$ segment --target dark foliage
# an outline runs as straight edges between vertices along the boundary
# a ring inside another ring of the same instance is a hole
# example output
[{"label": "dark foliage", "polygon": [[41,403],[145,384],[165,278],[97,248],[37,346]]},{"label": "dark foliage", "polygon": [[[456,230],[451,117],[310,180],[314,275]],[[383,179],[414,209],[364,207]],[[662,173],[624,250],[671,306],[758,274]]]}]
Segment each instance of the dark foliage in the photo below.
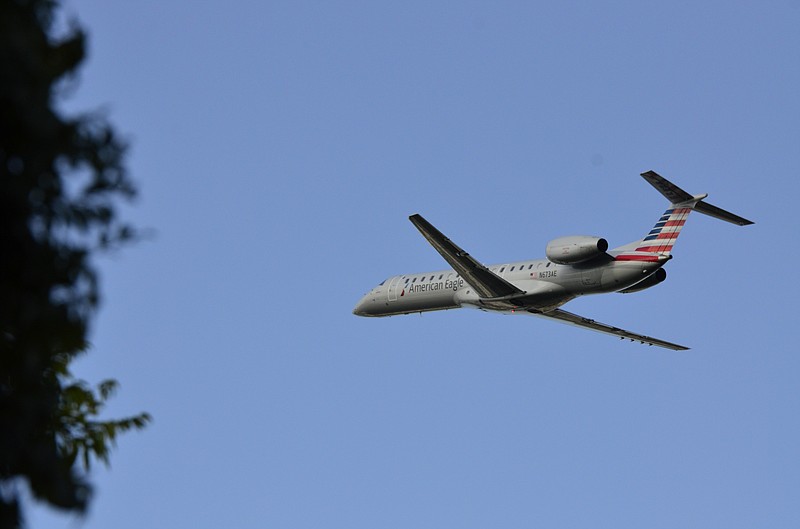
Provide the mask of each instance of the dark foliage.
[{"label": "dark foliage", "polygon": [[85,54],[85,34],[75,26],[66,36],[53,36],[53,19],[57,2],[47,0],[0,0],[0,527],[18,527],[21,523],[19,487],[26,483],[35,497],[56,507],[83,512],[91,491],[81,466],[87,469],[92,458],[108,463],[108,452],[118,432],[143,427],[149,420],[147,413],[117,421],[101,421],[96,418],[115,386],[114,380],[101,383],[96,390],[69,374],[69,363],[87,348],[87,328],[99,302],[98,278],[90,258],[96,253],[134,238],[131,228],[117,219],[115,201],[133,198],[135,192],[123,165],[125,147],[109,123],[100,115],[61,116],[55,105],[60,86],[75,73]]}]

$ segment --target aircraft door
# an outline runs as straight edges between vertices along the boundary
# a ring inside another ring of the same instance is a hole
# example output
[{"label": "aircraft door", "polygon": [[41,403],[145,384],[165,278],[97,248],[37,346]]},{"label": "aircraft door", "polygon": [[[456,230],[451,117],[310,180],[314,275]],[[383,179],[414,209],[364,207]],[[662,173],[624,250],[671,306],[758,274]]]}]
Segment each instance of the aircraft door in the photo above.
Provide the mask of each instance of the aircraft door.
[{"label": "aircraft door", "polygon": [[396,276],[390,280],[387,290],[388,301],[392,302],[397,300],[397,292],[400,284],[401,276]]}]

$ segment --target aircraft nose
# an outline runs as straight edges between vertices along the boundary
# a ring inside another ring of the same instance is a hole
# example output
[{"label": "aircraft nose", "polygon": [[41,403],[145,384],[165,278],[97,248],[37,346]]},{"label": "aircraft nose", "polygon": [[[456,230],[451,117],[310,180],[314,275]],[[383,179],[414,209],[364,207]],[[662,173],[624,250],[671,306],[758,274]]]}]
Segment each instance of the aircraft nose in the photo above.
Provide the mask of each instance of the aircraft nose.
[{"label": "aircraft nose", "polygon": [[363,305],[363,302],[359,302],[355,307],[352,312],[355,315],[360,316],[364,316],[364,313],[362,305]]},{"label": "aircraft nose", "polygon": [[367,310],[367,306],[369,302],[369,293],[360,300],[352,311],[354,315],[361,316],[368,316],[369,314]]}]

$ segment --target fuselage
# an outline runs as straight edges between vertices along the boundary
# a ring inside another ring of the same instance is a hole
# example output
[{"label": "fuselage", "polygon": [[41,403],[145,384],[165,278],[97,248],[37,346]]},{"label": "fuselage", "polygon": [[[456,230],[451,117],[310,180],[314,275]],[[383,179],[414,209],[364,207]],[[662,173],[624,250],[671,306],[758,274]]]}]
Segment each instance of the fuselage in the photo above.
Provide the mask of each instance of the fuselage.
[{"label": "fuselage", "polygon": [[641,291],[663,282],[667,276],[663,266],[672,256],[672,250],[689,214],[695,211],[741,226],[748,225],[751,221],[703,201],[708,194],[691,195],[652,170],[640,175],[670,201],[670,206],[660,216],[653,227],[640,239],[611,250],[605,238],[592,235],[570,235],[550,240],[545,247],[545,258],[485,266],[450,239],[418,213],[409,216],[410,222],[452,268],[438,271],[399,275],[388,278],[365,294],[353,310],[355,315],[377,317],[465,307],[510,314],[531,314],[538,317],[557,321],[624,339],[674,350],[688,350],[685,346],[597,321],[559,308],[578,296],[613,292],[628,293]]},{"label": "fuselage", "polygon": [[467,307],[506,313],[515,313],[531,309],[546,312],[582,295],[616,292],[627,289],[645,280],[663,266],[670,257],[666,256],[656,261],[615,260],[613,250],[606,258],[594,262],[569,265],[557,264],[545,259],[528,260],[487,266],[489,270],[525,292],[525,297],[509,300],[483,300],[467,282],[451,269],[393,276],[382,282],[364,295],[353,311],[356,315],[377,317]]}]

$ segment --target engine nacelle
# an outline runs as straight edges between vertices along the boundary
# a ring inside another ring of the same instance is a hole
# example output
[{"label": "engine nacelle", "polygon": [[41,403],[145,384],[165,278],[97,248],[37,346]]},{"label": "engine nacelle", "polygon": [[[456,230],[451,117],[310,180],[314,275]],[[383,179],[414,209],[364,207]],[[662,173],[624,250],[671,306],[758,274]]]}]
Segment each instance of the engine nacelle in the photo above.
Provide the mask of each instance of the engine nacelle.
[{"label": "engine nacelle", "polygon": [[638,292],[656,285],[664,281],[667,275],[666,270],[659,268],[658,270],[643,280],[626,289],[619,291],[619,293],[629,293]]},{"label": "engine nacelle", "polygon": [[549,260],[558,264],[573,264],[583,262],[599,256],[606,252],[608,248],[608,243],[604,238],[589,236],[569,236],[556,239],[549,242],[546,248],[546,255]]}]

